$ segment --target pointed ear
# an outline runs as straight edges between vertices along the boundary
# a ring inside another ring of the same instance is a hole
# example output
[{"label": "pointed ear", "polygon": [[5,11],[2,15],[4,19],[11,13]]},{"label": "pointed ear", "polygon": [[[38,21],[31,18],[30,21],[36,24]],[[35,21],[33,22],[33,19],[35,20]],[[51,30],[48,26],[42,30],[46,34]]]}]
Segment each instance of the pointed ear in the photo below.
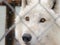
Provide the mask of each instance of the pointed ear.
[{"label": "pointed ear", "polygon": [[54,4],[54,1],[56,0],[40,0],[40,5],[41,3],[44,7],[45,6],[49,8],[52,8]]},{"label": "pointed ear", "polygon": [[56,5],[55,3],[54,11],[58,14],[60,14],[60,0],[56,0]]},{"label": "pointed ear", "polygon": [[24,8],[31,3],[31,0],[22,0],[22,8]]},{"label": "pointed ear", "polygon": [[22,5],[21,3],[23,9],[24,8],[25,8],[27,4],[27,0],[22,0]]},{"label": "pointed ear", "polygon": [[22,0],[22,5],[21,3],[22,7],[23,8],[24,8],[28,5],[37,3],[39,0]]}]

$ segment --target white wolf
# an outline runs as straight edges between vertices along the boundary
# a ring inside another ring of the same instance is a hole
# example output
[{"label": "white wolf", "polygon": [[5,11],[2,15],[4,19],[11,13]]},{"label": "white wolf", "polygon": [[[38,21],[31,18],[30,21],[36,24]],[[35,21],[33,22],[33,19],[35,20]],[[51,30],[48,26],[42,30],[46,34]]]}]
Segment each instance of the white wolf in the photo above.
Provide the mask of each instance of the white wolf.
[{"label": "white wolf", "polygon": [[[55,18],[58,17],[59,15],[56,14],[60,14],[60,0],[41,0],[39,1],[39,0],[22,0],[22,7],[21,7],[21,10],[20,13],[19,13],[20,15],[16,17],[15,23],[19,23],[16,25],[16,28],[15,28],[15,35],[17,40],[19,41],[20,44],[22,45],[60,45],[60,27],[59,27],[60,25],[59,24],[60,24],[60,19],[59,18],[56,20],[53,19],[53,17]],[[53,15],[51,16],[52,15],[47,12],[41,5],[43,5],[44,7],[46,7],[52,10],[52,12],[55,12],[56,15]],[[43,36],[41,40],[38,40],[41,37],[40,34],[42,34],[42,32],[44,32],[46,29],[50,31],[48,31],[47,35],[44,35],[44,37]],[[38,2],[39,4],[37,5],[32,10],[30,10],[31,7]],[[25,14],[26,12],[28,12],[28,14]],[[52,25],[51,27],[48,26]],[[29,9],[30,11],[28,12]],[[49,29],[47,29],[49,27]],[[40,4],[42,4],[40,5]],[[56,21],[54,22],[54,21]],[[55,23],[55,22],[57,22]],[[58,24],[56,25],[56,24]],[[26,4],[27,4],[27,5]],[[25,15],[24,14],[25,14]],[[53,16],[53,17],[52,17]],[[21,17],[22,17],[22,18]],[[39,37],[39,38],[38,37]]]}]

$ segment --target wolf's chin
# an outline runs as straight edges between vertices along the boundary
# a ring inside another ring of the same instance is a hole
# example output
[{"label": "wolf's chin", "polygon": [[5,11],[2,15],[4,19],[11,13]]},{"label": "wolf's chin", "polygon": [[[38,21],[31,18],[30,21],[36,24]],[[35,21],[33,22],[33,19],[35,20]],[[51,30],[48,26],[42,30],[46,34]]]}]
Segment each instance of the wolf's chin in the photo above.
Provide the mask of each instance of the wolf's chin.
[{"label": "wolf's chin", "polygon": [[27,45],[31,45],[31,43],[24,43]]}]

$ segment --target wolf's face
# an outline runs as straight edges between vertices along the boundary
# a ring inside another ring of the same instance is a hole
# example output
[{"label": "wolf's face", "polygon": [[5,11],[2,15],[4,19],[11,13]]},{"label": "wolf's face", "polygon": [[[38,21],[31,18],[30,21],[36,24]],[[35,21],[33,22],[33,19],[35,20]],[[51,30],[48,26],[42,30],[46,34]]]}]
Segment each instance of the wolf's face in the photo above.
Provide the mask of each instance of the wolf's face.
[{"label": "wolf's face", "polygon": [[[53,19],[51,15],[49,15],[49,14],[44,8],[39,5],[36,6],[36,7],[29,12],[26,16],[22,17],[22,22],[19,23],[16,27],[16,35],[17,39],[21,42],[21,41],[26,44],[30,43],[28,44],[33,45],[34,45],[38,42],[37,37],[44,31],[53,23]],[[17,22],[21,21],[20,20],[20,18],[18,16],[16,20],[19,20]],[[27,9],[27,8],[26,7],[26,9]],[[52,25],[52,27],[53,27],[53,26]],[[48,30],[49,30],[49,29],[48,28]]]}]

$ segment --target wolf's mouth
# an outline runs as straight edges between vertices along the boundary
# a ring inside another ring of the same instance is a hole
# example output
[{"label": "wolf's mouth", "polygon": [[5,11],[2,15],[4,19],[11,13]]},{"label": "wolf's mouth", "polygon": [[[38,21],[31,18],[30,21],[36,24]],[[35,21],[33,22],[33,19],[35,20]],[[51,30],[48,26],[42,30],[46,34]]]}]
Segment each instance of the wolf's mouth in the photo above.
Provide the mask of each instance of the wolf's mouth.
[{"label": "wolf's mouth", "polygon": [[30,45],[30,43],[25,43],[26,45]]}]

